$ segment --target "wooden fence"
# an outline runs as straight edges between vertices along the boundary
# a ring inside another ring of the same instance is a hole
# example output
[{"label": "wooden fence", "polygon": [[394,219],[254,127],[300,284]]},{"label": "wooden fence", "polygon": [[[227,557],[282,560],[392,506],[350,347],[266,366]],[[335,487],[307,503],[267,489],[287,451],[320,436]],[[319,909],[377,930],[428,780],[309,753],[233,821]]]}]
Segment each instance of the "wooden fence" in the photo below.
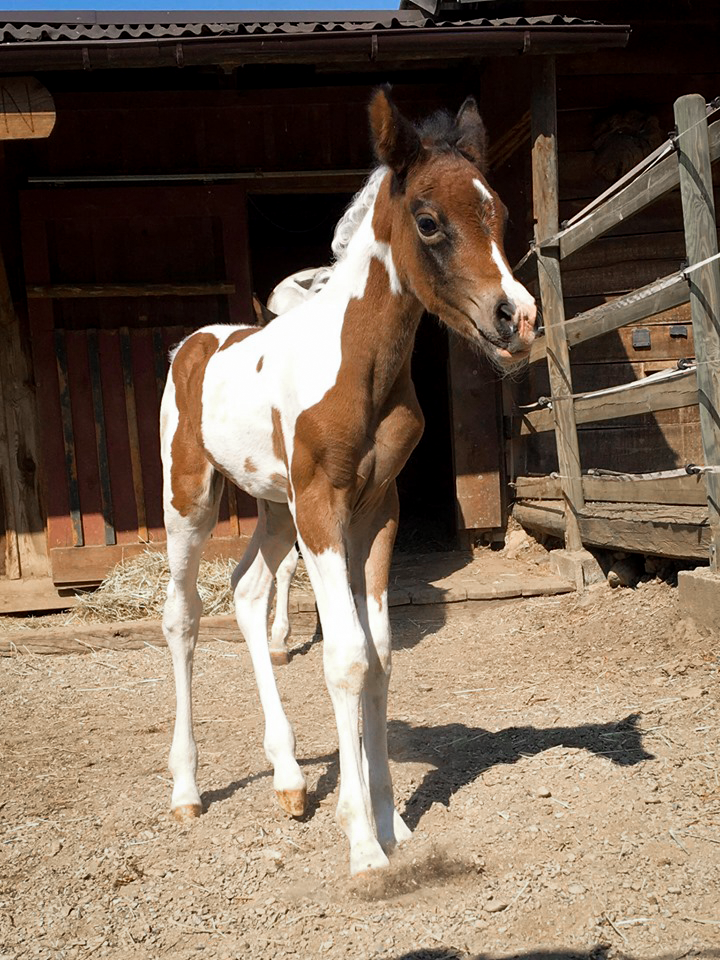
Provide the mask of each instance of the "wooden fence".
[{"label": "wooden fence", "polygon": [[[547,360],[551,395],[512,412],[512,433],[515,439],[554,429],[559,469],[555,474],[539,477],[517,476],[514,515],[526,526],[564,536],[568,550],[593,545],[709,561],[715,571],[720,533],[720,272],[711,165],[720,155],[720,120],[708,121],[720,108],[717,102],[709,106],[701,95],[684,96],[675,103],[676,132],[665,143],[560,229],[558,218],[558,192],[554,61],[549,58],[536,61],[531,115],[533,147],[533,204],[536,227],[535,243],[516,271],[523,280],[536,267],[546,335],[534,345],[530,363]],[[680,185],[687,256],[686,268],[565,321],[560,262]],[[654,374],[641,381],[583,394],[573,392],[570,353],[572,346],[690,301],[696,357],[678,361],[678,369]],[[577,425],[688,406],[699,403],[704,463],[648,474],[621,474],[605,471],[582,472]]]}]

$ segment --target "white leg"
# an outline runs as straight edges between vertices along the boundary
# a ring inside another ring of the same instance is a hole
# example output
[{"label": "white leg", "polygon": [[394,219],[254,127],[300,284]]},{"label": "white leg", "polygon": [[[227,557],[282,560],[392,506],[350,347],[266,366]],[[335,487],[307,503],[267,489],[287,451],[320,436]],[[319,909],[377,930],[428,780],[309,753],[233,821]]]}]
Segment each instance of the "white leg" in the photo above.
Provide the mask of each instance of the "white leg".
[{"label": "white leg", "polygon": [[364,771],[359,732],[360,703],[368,670],[368,655],[366,637],[358,616],[350,587],[346,561],[339,551],[328,549],[315,555],[303,542],[302,551],[318,602],[324,640],[324,665],[326,681],[335,712],[338,732],[341,777],[336,819],[350,841],[351,874],[387,865],[388,861],[376,836],[369,791]]},{"label": "white leg", "polygon": [[265,720],[264,746],[266,755],[274,770],[274,787],[281,805],[291,816],[300,816],[304,813],[306,801],[306,786],[305,779],[295,758],[295,737],[291,726],[283,710],[272,669],[267,634],[267,617],[274,575],[295,540],[295,528],[286,505],[258,501],[259,517],[255,533],[241,563],[233,574],[234,595],[237,621],[246,641],[252,661]]},{"label": "white leg", "polygon": [[275,614],[271,630],[270,652],[271,662],[275,665],[283,665],[288,663],[287,641],[290,635],[289,610],[289,594],[292,580],[298,565],[298,552],[294,543],[287,555],[280,564],[275,575],[276,588],[276,597]]},{"label": "white leg", "polygon": [[169,582],[163,617],[163,631],[172,657],[176,691],[176,716],[169,765],[173,778],[171,808],[176,819],[182,821],[199,816],[203,810],[196,782],[197,751],[192,728],[192,684],[193,656],[198,634],[202,605],[196,585],[202,549],[216,521],[218,494],[217,501],[209,503],[200,516],[193,520],[183,517],[170,506],[166,504],[165,517],[167,532],[167,547],[171,578]]},{"label": "white leg", "polygon": [[391,666],[391,631],[387,598],[387,587],[398,516],[397,492],[393,483],[374,517],[352,537],[352,581],[359,617],[368,640],[369,667],[362,699],[363,721],[363,756],[378,839],[386,854],[412,834],[395,808],[392,782],[387,752],[387,705]]}]

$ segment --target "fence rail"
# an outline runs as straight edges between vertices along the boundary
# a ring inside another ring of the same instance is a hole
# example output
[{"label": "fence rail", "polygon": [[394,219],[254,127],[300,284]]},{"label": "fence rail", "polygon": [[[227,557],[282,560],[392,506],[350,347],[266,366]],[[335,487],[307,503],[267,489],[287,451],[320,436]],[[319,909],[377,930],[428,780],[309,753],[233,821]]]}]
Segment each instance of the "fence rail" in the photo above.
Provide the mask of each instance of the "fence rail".
[{"label": "fence rail", "polygon": [[[709,471],[706,476],[689,476],[682,471],[667,471],[661,474],[615,475],[582,473],[576,425],[638,415],[699,404],[705,466],[720,467],[720,264],[710,164],[720,157],[720,119],[710,124],[708,118],[720,109],[720,100],[708,105],[700,95],[682,96],[675,104],[676,131],[673,136],[561,229],[557,228],[558,208],[554,64],[549,60],[537,64],[531,115],[533,134],[533,205],[536,224],[536,242],[516,271],[525,280],[532,266],[536,266],[547,336],[533,345],[530,362],[547,361],[552,396],[523,409],[514,409],[514,441],[554,429],[560,470],[546,477],[518,477],[514,483],[519,501],[560,501],[561,509],[519,504],[525,520],[552,517],[551,527],[562,529],[568,549],[578,549],[584,542],[597,544],[601,530],[608,534],[608,544],[618,545],[609,532],[614,518],[606,511],[599,520],[586,506],[586,501],[597,503],[675,505],[678,512],[706,507],[710,535],[687,533],[698,523],[697,516],[680,518],[661,536],[653,537],[670,556],[708,556],[715,571],[720,543],[720,469]],[[561,261],[680,185],[688,267],[565,321],[562,291]],[[576,394],[572,388],[570,347],[690,301],[696,358],[692,365],[608,389]],[[620,524],[634,544],[638,536],[626,511]],[[674,550],[668,544],[676,527],[685,541]],[[652,525],[657,518],[649,506],[644,523]],[[696,539],[689,555],[688,536]]]}]

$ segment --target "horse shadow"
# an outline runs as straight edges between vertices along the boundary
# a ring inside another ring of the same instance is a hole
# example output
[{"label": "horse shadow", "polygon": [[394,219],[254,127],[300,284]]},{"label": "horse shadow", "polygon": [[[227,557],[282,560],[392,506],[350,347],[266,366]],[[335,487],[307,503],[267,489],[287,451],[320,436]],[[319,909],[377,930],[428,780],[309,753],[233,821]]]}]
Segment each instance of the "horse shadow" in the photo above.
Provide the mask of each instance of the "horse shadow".
[{"label": "horse shadow", "polygon": [[[655,758],[644,749],[638,714],[631,714],[619,721],[550,728],[511,727],[495,732],[457,722],[438,726],[415,726],[400,720],[389,721],[388,742],[391,759],[399,763],[416,762],[432,766],[407,802],[403,817],[413,830],[433,804],[438,803],[448,806],[453,795],[495,766],[516,763],[521,759],[558,747],[582,749],[609,760],[618,766],[627,768]],[[300,759],[301,766],[323,765],[324,769],[311,793],[305,818],[311,818],[318,807],[337,788],[339,772],[338,753],[334,751],[328,754]],[[257,780],[273,777],[270,771],[263,771],[241,779],[219,789],[205,792],[202,797],[205,809],[215,802],[227,799],[245,786]]]}]

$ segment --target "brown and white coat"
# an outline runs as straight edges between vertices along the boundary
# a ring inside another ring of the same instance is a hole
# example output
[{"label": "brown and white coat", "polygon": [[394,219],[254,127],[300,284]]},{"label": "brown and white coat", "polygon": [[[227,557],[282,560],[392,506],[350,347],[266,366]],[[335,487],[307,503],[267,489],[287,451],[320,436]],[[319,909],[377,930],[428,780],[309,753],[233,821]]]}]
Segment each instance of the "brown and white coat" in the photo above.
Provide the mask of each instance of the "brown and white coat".
[{"label": "brown and white coat", "polygon": [[305,779],[295,757],[294,734],[280,703],[267,643],[267,616],[273,578],[299,541],[316,597],[324,635],[324,669],[338,727],[341,776],[337,820],[349,838],[352,873],[386,864],[389,851],[410,834],[394,806],[386,743],[386,716],[391,650],[386,587],[399,510],[395,480],[421,435],[424,424],[410,376],[410,356],[422,312],[432,312],[503,367],[527,355],[533,336],[535,302],[509,271],[502,247],[504,207],[483,176],[484,130],[473,101],[466,101],[456,119],[442,114],[417,130],[399,114],[384,90],[376,93],[369,108],[375,146],[381,164],[376,195],[322,290],[264,328],[209,326],[188,337],[175,352],[162,405],[161,422],[165,509],[171,576],[163,623],[176,671],[177,715],[170,760],[174,781],[172,807],[179,818],[199,815],[202,806],[196,782],[197,752],[192,732],[191,687],[192,661],[201,610],[196,581],[201,550],[215,523],[223,476],[259,499],[259,524],[233,579],[236,613],[252,658],[266,723],[264,743],[280,804],[293,816],[305,808]]}]

